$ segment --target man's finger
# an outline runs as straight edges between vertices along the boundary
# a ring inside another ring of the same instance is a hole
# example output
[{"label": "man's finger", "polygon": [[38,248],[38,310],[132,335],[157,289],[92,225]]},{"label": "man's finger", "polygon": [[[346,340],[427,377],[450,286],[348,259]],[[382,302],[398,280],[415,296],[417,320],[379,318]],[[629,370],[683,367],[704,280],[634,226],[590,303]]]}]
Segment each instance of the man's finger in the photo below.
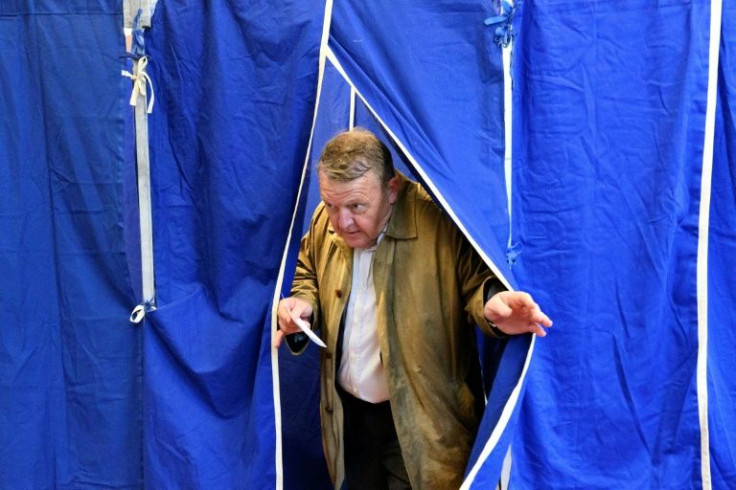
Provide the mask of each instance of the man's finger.
[{"label": "man's finger", "polygon": [[544,337],[548,334],[547,333],[541,326],[536,323],[532,325],[531,332],[535,334],[540,337]]},{"label": "man's finger", "polygon": [[546,327],[550,327],[552,326],[552,322],[550,318],[545,314],[543,312],[539,311],[532,319],[533,321]]},{"label": "man's finger", "polygon": [[289,310],[286,304],[286,300],[281,300],[278,307],[277,314],[278,323],[281,328],[285,328],[286,324],[290,318]]},{"label": "man's finger", "polygon": [[492,321],[510,317],[513,311],[511,307],[506,303],[502,297],[497,295],[490,299],[486,304],[484,310],[485,316]]},{"label": "man's finger", "polygon": [[277,330],[274,340],[273,344],[274,348],[278,349],[280,347],[282,340],[284,336],[283,332],[279,330]]},{"label": "man's finger", "polygon": [[536,306],[536,304],[532,298],[530,294],[522,291],[514,291],[510,292],[509,305],[515,308],[523,307],[532,308]]},{"label": "man's finger", "polygon": [[308,321],[305,320],[300,317],[300,314],[296,313],[293,309],[289,314],[291,322],[298,328],[299,323],[301,322],[307,326],[307,327],[311,328],[311,326]]}]

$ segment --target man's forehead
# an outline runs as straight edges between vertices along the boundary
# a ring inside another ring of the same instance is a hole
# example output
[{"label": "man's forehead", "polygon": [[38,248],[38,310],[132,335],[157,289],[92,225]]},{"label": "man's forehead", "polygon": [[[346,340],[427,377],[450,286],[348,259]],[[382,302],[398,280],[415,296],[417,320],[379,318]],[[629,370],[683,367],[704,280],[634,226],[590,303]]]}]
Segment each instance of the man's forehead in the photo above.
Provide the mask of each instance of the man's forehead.
[{"label": "man's forehead", "polygon": [[373,172],[367,172],[359,177],[351,180],[337,180],[325,175],[319,175],[319,186],[321,191],[325,190],[336,191],[365,190],[377,187],[380,187],[378,176]]},{"label": "man's forehead", "polygon": [[331,204],[343,203],[347,203],[355,201],[374,201],[382,191],[376,183],[367,182],[364,180],[353,180],[355,181],[343,182],[320,183],[320,196],[322,200]]}]

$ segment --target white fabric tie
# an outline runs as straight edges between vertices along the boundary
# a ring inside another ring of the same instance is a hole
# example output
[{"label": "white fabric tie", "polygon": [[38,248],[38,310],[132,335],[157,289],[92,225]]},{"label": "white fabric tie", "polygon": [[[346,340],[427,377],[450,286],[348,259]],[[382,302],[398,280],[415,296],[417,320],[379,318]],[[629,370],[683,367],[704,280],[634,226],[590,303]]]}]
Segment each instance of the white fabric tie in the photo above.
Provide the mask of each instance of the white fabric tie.
[{"label": "white fabric tie", "polygon": [[147,56],[142,56],[137,63],[137,74],[133,74],[125,70],[122,70],[122,75],[129,78],[134,82],[130,100],[130,106],[136,106],[138,94],[146,98],[146,86],[150,84],[150,89],[151,95],[148,104],[147,113],[151,113],[153,107],[155,96],[152,82],[146,71],[148,60]]}]

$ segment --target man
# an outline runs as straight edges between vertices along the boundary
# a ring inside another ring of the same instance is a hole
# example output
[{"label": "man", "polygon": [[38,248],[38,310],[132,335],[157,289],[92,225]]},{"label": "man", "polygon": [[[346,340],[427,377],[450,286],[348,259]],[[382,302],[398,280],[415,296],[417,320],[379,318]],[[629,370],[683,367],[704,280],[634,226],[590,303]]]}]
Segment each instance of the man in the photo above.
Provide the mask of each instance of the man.
[{"label": "man", "polygon": [[279,302],[276,347],[285,335],[292,352],[299,352],[307,344],[290,335],[300,331],[296,323],[304,320],[320,332],[327,346],[321,353],[321,414],[323,442],[331,477],[339,489],[346,480],[348,489],[381,488],[456,489],[460,486],[483,409],[483,394],[473,326],[477,323],[487,335],[502,336],[532,332],[543,337],[551,322],[527,293],[506,291],[459,231],[420,186],[394,171],[390,151],[371,132],[357,129],[339,134],[327,143],[317,167],[322,200],[302,241],[291,296]]}]

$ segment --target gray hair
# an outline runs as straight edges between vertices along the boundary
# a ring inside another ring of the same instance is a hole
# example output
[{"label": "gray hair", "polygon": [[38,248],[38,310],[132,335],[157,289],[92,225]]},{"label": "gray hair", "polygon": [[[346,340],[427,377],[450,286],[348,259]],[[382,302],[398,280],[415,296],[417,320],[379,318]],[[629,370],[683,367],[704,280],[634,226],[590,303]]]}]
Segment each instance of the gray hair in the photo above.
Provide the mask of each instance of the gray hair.
[{"label": "gray hair", "polygon": [[372,132],[362,128],[354,128],[354,129],[340,133],[331,139],[326,145],[320,157],[317,167],[318,174],[339,182],[348,182],[361,177],[371,170],[375,171],[381,183],[385,185],[395,174],[391,153],[383,142],[376,137]]}]

